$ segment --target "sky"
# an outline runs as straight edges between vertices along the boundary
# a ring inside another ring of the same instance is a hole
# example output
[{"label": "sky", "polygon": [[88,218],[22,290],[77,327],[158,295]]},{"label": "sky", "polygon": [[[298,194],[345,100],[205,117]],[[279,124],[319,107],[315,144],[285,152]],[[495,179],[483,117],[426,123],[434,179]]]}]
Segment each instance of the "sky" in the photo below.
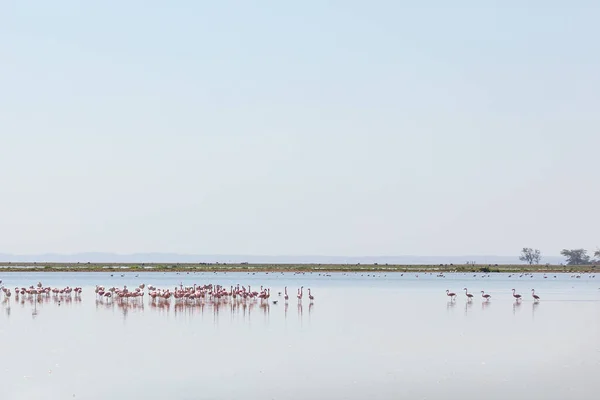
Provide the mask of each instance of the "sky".
[{"label": "sky", "polygon": [[515,255],[526,245],[556,256],[564,248],[599,247],[600,105],[600,3],[593,1],[350,1],[140,1],[0,1],[0,253],[155,252],[268,255]]}]

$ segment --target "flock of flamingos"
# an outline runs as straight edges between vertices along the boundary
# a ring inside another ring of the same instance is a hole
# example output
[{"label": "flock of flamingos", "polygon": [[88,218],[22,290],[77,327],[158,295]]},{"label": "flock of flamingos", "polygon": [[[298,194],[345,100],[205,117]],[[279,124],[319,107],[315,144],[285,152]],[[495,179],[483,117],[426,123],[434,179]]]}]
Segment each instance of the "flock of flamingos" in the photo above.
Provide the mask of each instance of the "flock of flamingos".
[{"label": "flock of flamingos", "polygon": [[[260,290],[253,290],[251,286],[237,285],[226,288],[220,285],[209,284],[186,286],[182,283],[172,288],[160,288],[142,283],[131,289],[126,286],[121,288],[114,286],[108,288],[97,284],[94,289],[97,303],[110,304],[114,302],[123,305],[143,304],[144,297],[148,298],[152,306],[169,307],[172,299],[178,307],[193,306],[197,304],[203,305],[208,303],[217,306],[224,303],[254,303],[259,301],[261,305],[276,304],[282,298],[287,306],[289,298],[287,287],[282,292],[278,292],[276,297],[271,299],[271,288],[260,286]],[[0,280],[0,297],[6,305],[14,295],[16,301],[42,302],[51,299],[59,305],[63,302],[81,301],[82,288],[68,286],[61,288],[45,286],[41,282],[27,287],[15,287],[14,292],[2,285],[2,280]],[[302,286],[295,293],[300,307],[304,298],[304,287]],[[474,296],[465,286],[464,293],[468,303],[473,300]],[[512,288],[512,295],[518,303],[522,300],[522,295]],[[446,294],[453,303],[457,297],[456,293],[446,290]],[[531,296],[534,302],[540,302],[540,297],[535,293],[535,289],[531,289]],[[489,302],[492,296],[482,290],[481,295],[485,302]],[[315,297],[312,291],[308,288],[308,297],[311,307]],[[445,277],[442,273],[436,277]],[[581,276],[572,276],[573,279]],[[544,279],[549,278],[544,274]]]},{"label": "flock of flamingos", "polygon": [[[512,296],[518,301],[522,301],[522,295],[517,293],[513,287],[512,292]],[[472,301],[473,297],[473,294],[469,293],[467,288],[463,288],[467,301]],[[446,290],[446,294],[453,302],[456,298],[456,293],[449,291],[451,290]],[[534,302],[540,302],[540,297],[535,294],[535,289],[531,289],[531,294]],[[481,291],[481,296],[485,301],[489,301],[492,296],[484,292],[486,291]]]},{"label": "flock of flamingos", "polygon": [[[179,302],[188,302],[192,303],[200,301],[207,301],[217,302],[230,299],[269,301],[271,294],[271,289],[261,286],[259,291],[253,291],[250,285],[247,287],[238,285],[234,286],[230,286],[229,290],[220,285],[207,284],[203,285],[184,286],[181,283],[178,287],[164,289],[160,289],[151,285],[147,285],[148,295],[152,301],[169,301],[171,298]],[[111,287],[107,289],[103,286],[96,286],[95,291],[98,298],[110,301],[114,298],[121,300],[128,300],[132,298],[143,298],[145,294],[146,285],[142,283],[134,289],[130,291],[125,285],[122,289],[115,287]],[[298,302],[302,302],[304,295],[304,286],[297,289],[297,296]],[[311,303],[315,300],[310,288],[308,289],[308,297]],[[289,298],[286,286],[283,293],[283,299],[287,302]],[[278,300],[271,300],[273,304],[278,304]],[[279,291],[278,296],[282,295]]]},{"label": "flock of flamingos", "polygon": [[[178,303],[194,304],[201,302],[209,302],[213,303],[226,302],[230,299],[242,301],[254,301],[278,303],[279,299],[271,299],[271,289],[260,286],[260,291],[252,290],[252,286],[230,286],[229,290],[222,286],[213,284],[186,286],[182,284],[173,288],[160,289],[152,285],[141,284],[131,290],[128,286],[107,288],[96,284],[95,293],[97,301],[110,302],[115,300],[119,302],[127,302],[142,301],[147,293],[151,302],[168,302],[172,299]],[[28,287],[15,287],[14,292],[14,297],[16,301],[48,299],[52,296],[58,303],[74,299],[81,300],[82,287],[75,287],[53,288],[49,286],[44,286],[41,281]],[[4,286],[0,279],[0,297],[4,295],[4,301],[8,302],[13,295],[12,290]],[[304,289],[302,285],[297,291],[296,298],[300,304],[304,298]],[[285,286],[283,293],[278,291],[278,297],[282,297],[287,304],[290,297]],[[308,298],[311,304],[315,298],[310,288],[308,288]]]},{"label": "flock of flamingos", "polygon": [[[95,293],[98,300],[109,302],[116,298],[118,302],[141,301],[146,294],[146,289],[151,302],[168,302],[172,299],[179,303],[181,302],[191,304],[207,301],[212,302],[222,302],[230,299],[234,300],[238,299],[242,301],[250,300],[268,302],[271,297],[271,289],[261,286],[259,291],[252,290],[251,286],[230,286],[229,290],[220,285],[213,284],[185,286],[181,283],[178,287],[161,289],[143,283],[131,290],[126,285],[122,288],[114,287],[107,288],[96,284]],[[57,288],[45,287],[39,281],[36,286],[22,287],[15,287],[14,291],[17,302],[20,297],[30,299],[39,299],[52,296],[60,303],[60,299],[69,299],[73,296],[79,300],[82,292],[82,287],[72,287]],[[11,290],[0,285],[1,293],[7,302],[12,296]],[[296,295],[298,302],[302,302],[304,295],[304,286],[298,288]],[[458,294],[446,289],[446,295],[454,302]],[[463,288],[467,301],[472,301],[474,295],[468,292],[468,288]],[[515,289],[512,289],[512,296],[518,301],[522,301],[522,295],[517,293]],[[535,302],[540,301],[540,297],[535,293],[535,289],[531,289],[531,296]],[[288,288],[284,286],[283,299],[287,303],[289,299]],[[481,297],[486,301],[491,300],[491,295],[481,291]],[[308,287],[308,297],[310,302],[314,302],[314,296]],[[279,300],[271,300],[272,304],[277,304]],[[283,296],[280,291],[278,297]]]},{"label": "flock of flamingos", "polygon": [[[179,302],[195,302],[207,300],[214,302],[229,299],[270,301],[271,293],[270,288],[260,287],[260,291],[252,291],[251,286],[230,286],[229,290],[220,285],[207,284],[203,285],[184,286],[180,283],[179,287],[163,289],[159,289],[151,285],[147,285],[148,295],[151,301],[168,301],[172,298]],[[27,288],[23,287],[14,289],[15,299],[19,300],[20,296],[32,298],[52,295],[59,298],[70,298],[73,294],[76,298],[81,296],[82,291],[81,287],[72,288],[68,286],[61,288],[44,287],[39,281],[36,286],[32,285]],[[107,289],[103,286],[96,285],[95,292],[98,299],[110,301],[114,298],[120,301],[128,301],[132,299],[142,300],[145,295],[146,285],[143,283],[131,291],[126,285],[122,289],[114,286]],[[11,290],[0,285],[1,293],[7,301],[12,295]],[[297,298],[300,303],[304,296],[304,286],[297,289]],[[468,292],[468,288],[463,288],[467,301],[471,301],[475,295]],[[522,301],[522,295],[516,293],[516,289],[512,289],[512,296],[518,301]],[[446,294],[453,302],[456,298],[457,293],[446,290]],[[539,301],[540,297],[535,293],[535,289],[531,289],[531,295],[534,301]],[[492,296],[481,291],[482,298],[489,302]],[[286,302],[290,299],[286,286],[283,293],[283,297]],[[308,297],[310,302],[314,302],[314,296],[308,287]],[[272,300],[275,305],[279,300]],[[281,291],[277,295],[282,296]]]}]

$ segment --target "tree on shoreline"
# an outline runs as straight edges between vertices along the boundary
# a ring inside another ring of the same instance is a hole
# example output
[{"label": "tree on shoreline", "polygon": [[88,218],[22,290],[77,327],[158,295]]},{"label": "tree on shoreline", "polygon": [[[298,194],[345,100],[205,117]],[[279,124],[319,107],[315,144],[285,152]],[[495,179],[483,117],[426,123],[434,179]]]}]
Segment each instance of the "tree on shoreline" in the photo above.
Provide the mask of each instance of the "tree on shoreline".
[{"label": "tree on shoreline", "polygon": [[591,263],[590,257],[587,253],[587,250],[583,249],[564,249],[561,251],[561,255],[565,256],[567,260],[567,265],[587,265]]},{"label": "tree on shoreline", "polygon": [[521,256],[519,257],[519,261],[520,260],[529,264],[529,265],[538,264],[540,263],[541,258],[541,254],[540,250],[536,249],[528,248],[523,248],[521,252]]}]

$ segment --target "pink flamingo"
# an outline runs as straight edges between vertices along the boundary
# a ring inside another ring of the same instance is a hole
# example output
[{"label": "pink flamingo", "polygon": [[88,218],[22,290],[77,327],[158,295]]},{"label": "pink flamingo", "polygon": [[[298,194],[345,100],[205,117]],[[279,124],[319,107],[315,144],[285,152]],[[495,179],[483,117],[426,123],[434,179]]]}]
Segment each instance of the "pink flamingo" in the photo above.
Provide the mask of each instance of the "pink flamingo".
[{"label": "pink flamingo", "polygon": [[485,292],[483,291],[481,291],[482,297],[486,299],[486,301],[490,301],[489,300],[491,297],[491,295],[483,293]]},{"label": "pink flamingo", "polygon": [[314,300],[314,296],[311,293],[311,289],[309,288],[308,287],[309,299],[312,302]]},{"label": "pink flamingo", "polygon": [[516,294],[515,291],[517,290],[513,289],[512,288],[513,296],[517,301],[521,300],[521,296],[520,294]]},{"label": "pink flamingo", "polygon": [[288,301],[289,297],[287,291],[287,287],[284,288],[284,294],[285,292],[284,297],[285,301]]},{"label": "pink flamingo", "polygon": [[447,297],[448,296],[452,299],[450,300],[454,300],[456,295],[455,293],[451,292],[448,290],[446,290]]},{"label": "pink flamingo", "polygon": [[468,299],[468,301],[472,300],[473,296],[472,294],[468,293],[467,288],[464,288],[465,293]]},{"label": "pink flamingo", "polygon": [[535,290],[534,289],[530,290],[532,291],[532,296],[536,302],[540,300],[540,297],[539,296],[535,294]]}]

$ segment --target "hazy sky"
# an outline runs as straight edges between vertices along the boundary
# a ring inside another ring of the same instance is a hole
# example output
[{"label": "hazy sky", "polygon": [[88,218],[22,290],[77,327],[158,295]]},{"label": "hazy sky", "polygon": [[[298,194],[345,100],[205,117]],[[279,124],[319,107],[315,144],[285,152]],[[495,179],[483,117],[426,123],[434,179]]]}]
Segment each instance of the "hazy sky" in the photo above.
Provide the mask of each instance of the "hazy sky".
[{"label": "hazy sky", "polygon": [[600,152],[600,4],[596,1],[341,1],[310,0],[300,1],[33,1],[3,0],[0,4],[0,253],[25,253],[97,251],[297,255],[405,255],[516,254],[524,245],[540,248],[545,254],[558,254],[561,248],[600,246]]}]

